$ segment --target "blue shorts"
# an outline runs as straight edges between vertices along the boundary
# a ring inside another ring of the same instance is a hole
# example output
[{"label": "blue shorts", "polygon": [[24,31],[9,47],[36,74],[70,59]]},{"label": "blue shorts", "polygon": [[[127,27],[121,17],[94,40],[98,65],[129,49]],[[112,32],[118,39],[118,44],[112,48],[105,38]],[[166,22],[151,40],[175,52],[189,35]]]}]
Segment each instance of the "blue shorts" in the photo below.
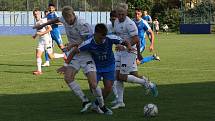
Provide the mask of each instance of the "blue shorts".
[{"label": "blue shorts", "polygon": [[144,37],[138,39],[140,39],[140,52],[143,52],[145,50],[146,42]]},{"label": "blue shorts", "polygon": [[60,31],[58,28],[53,29],[50,33],[52,38],[52,39],[56,42],[58,46],[63,44],[63,43]]},{"label": "blue shorts", "polygon": [[103,79],[105,81],[114,81],[115,79],[115,71],[110,71],[108,72],[97,72],[97,82],[101,81]]}]

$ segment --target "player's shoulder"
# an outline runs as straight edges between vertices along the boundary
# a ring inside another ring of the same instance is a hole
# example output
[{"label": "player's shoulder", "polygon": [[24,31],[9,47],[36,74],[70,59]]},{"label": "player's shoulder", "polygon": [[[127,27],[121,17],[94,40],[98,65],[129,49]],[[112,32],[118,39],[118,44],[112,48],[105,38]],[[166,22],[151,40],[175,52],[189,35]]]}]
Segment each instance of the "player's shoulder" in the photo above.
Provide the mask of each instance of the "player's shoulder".
[{"label": "player's shoulder", "polygon": [[77,16],[76,15],[76,20],[77,24],[81,25],[88,24],[85,19],[81,18]]},{"label": "player's shoulder", "polygon": [[106,34],[106,39],[112,40],[115,39],[120,40],[122,39],[118,36],[113,34],[108,34],[107,36]]}]

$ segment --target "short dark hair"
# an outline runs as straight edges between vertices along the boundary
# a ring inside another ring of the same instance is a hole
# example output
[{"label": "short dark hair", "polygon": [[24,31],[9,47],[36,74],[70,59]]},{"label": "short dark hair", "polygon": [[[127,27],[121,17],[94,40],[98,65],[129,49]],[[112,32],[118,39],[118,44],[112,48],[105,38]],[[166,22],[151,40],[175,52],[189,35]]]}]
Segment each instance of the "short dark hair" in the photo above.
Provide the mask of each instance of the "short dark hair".
[{"label": "short dark hair", "polygon": [[107,35],[108,30],[105,24],[101,23],[97,23],[99,24],[96,24],[95,29],[95,33],[101,33],[105,35]]},{"label": "short dark hair", "polygon": [[40,11],[40,9],[38,8],[34,8],[33,12]]},{"label": "short dark hair", "polygon": [[135,11],[142,12],[142,9],[137,7],[136,9],[135,7]]},{"label": "short dark hair", "polygon": [[52,6],[54,7],[56,6],[52,3],[49,3],[48,7]]},{"label": "short dark hair", "polygon": [[116,10],[112,10],[110,13],[110,17],[117,17],[117,14]]}]

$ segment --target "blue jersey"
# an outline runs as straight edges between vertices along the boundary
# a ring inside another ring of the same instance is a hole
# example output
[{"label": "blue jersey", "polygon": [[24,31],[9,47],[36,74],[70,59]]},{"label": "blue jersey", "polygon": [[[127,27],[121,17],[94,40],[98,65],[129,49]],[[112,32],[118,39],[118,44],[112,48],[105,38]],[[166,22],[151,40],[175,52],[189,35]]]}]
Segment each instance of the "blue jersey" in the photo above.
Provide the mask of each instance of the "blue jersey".
[{"label": "blue jersey", "polygon": [[94,37],[92,37],[89,39],[83,42],[79,47],[80,51],[86,51],[90,52],[94,61],[95,61],[97,72],[107,72],[115,70],[115,61],[114,54],[112,48],[113,44],[118,44],[122,43],[122,39],[120,37],[113,35],[107,35],[102,44],[97,44],[94,39]]},{"label": "blue jersey", "polygon": [[135,19],[134,20],[134,21],[138,29],[138,34],[139,38],[144,38],[144,36],[145,32],[149,30],[150,28],[151,30],[151,28],[148,23],[144,20],[142,19],[138,21]]},{"label": "blue jersey", "polygon": [[148,21],[152,21],[152,20],[151,16],[147,15],[145,16],[143,16],[142,19]]},{"label": "blue jersey", "polygon": [[[48,12],[47,19],[49,20],[54,19],[59,17],[57,13],[55,12],[50,12],[49,14]],[[58,24],[52,24],[51,27],[52,25],[52,29],[58,28]]]}]

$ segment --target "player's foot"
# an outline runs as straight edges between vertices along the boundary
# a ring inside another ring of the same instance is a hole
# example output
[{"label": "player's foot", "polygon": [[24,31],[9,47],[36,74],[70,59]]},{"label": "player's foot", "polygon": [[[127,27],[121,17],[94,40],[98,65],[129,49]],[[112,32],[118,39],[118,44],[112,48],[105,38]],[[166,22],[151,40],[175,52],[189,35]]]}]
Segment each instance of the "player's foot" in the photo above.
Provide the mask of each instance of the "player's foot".
[{"label": "player's foot", "polygon": [[112,115],[113,113],[110,109],[105,106],[104,106],[100,108],[104,113],[106,115]]},{"label": "player's foot", "polygon": [[42,66],[42,67],[46,67],[50,66],[50,63],[49,62],[45,62]]},{"label": "player's foot", "polygon": [[96,101],[92,102],[91,108],[93,112],[94,111],[100,114],[103,114],[104,113],[95,102]]},{"label": "player's foot", "polygon": [[43,72],[36,70],[38,71],[34,71],[33,74],[34,75],[41,75],[42,73]]},{"label": "player's foot", "polygon": [[160,57],[156,54],[153,54],[154,59],[160,61]]},{"label": "player's foot", "polygon": [[91,105],[92,105],[90,101],[86,101],[88,102],[83,102],[81,111],[79,112],[83,113],[86,112]]},{"label": "player's foot", "polygon": [[111,108],[112,109],[124,108],[125,107],[125,103],[121,102],[118,102],[114,104]]},{"label": "player's foot", "polygon": [[157,97],[158,95],[158,91],[157,87],[155,83],[149,82],[149,86],[147,90],[146,91],[147,95],[150,91],[154,97]]}]

